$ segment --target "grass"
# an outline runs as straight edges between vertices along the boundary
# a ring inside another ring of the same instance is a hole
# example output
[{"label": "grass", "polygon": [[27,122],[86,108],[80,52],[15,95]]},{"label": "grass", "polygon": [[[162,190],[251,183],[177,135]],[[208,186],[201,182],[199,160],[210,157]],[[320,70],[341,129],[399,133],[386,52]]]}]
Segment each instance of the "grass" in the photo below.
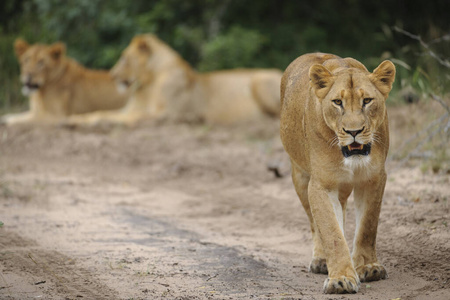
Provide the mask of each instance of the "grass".
[{"label": "grass", "polygon": [[444,172],[448,173],[450,169],[450,133],[448,129],[450,126],[450,116],[446,109],[446,103],[450,101],[447,97],[442,104],[429,98],[421,100],[417,103],[389,106],[388,108],[390,127],[390,148],[389,159],[399,162],[401,165],[406,164],[418,165],[424,173],[430,171],[434,173]]}]

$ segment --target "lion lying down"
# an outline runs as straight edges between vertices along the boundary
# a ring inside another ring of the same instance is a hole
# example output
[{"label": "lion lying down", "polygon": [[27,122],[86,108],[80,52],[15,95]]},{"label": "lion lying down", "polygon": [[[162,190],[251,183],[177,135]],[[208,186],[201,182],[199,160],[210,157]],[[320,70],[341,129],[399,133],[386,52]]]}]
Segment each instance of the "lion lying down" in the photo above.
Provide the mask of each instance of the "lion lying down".
[{"label": "lion lying down", "polygon": [[9,124],[32,122],[43,122],[48,123],[61,121],[71,115],[85,113],[99,110],[118,109],[126,103],[126,97],[118,93],[110,76],[107,71],[91,70],[87,69],[79,64],[74,60],[65,56],[65,45],[59,42],[51,45],[38,44],[30,45],[22,39],[16,39],[14,46],[16,55],[20,63],[21,71],[20,79],[23,85],[22,92],[29,96],[30,110],[23,113],[2,116],[2,122]]},{"label": "lion lying down", "polygon": [[[283,75],[281,87],[282,101],[280,131],[283,144],[291,159],[293,184],[310,221],[313,240],[313,256],[310,266],[310,272],[329,274],[323,288],[325,293],[357,293],[361,281],[371,281],[385,279],[387,275],[385,268],[379,263],[375,247],[378,221],[386,181],[385,162],[389,145],[388,121],[385,102],[391,90],[395,75],[395,66],[389,61],[384,61],[371,73],[359,62],[351,58],[342,58],[329,54],[316,53],[301,56],[291,63]],[[347,199],[353,190],[356,212],[356,231],[351,255],[344,234],[345,211]]]},{"label": "lion lying down", "polygon": [[165,118],[184,121],[201,121],[226,124],[255,119],[263,115],[279,115],[279,87],[281,80],[282,72],[278,70],[244,69],[214,72],[203,74],[198,73],[170,47],[152,34],[135,36],[130,45],[124,50],[120,59],[111,71],[112,75],[120,90],[129,92],[129,98],[125,108],[115,112],[98,112],[74,117],[70,120],[75,123],[82,123],[93,124],[104,121],[131,124],[143,118]]}]

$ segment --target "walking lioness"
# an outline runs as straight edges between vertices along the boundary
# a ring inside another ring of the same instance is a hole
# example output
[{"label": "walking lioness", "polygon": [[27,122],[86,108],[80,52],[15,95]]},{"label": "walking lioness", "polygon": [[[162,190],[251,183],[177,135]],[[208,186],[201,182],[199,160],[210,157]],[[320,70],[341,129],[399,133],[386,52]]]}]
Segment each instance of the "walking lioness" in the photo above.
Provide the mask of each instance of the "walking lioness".
[{"label": "walking lioness", "polygon": [[[361,281],[372,281],[387,278],[386,269],[378,262],[375,247],[378,221],[386,179],[385,164],[389,143],[388,121],[385,103],[393,84],[396,70],[394,65],[389,61],[384,61],[371,73],[359,62],[351,58],[342,58],[329,54],[316,53],[301,56],[291,63],[283,75],[281,86],[281,126],[280,131],[283,144],[291,159],[293,184],[310,221],[314,245],[310,271],[314,273],[329,273],[322,290],[326,293],[357,293]],[[356,232],[351,256],[344,237],[345,210],[347,199],[353,190],[356,212]]]}]

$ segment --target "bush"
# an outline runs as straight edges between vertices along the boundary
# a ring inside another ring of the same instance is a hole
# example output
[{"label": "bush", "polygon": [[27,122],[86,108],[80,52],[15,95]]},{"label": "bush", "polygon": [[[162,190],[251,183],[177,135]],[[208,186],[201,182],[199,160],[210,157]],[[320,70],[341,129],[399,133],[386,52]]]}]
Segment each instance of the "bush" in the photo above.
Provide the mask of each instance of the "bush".
[{"label": "bush", "polygon": [[439,53],[450,53],[448,39],[437,44],[432,40],[442,36],[448,28],[447,0],[437,0],[432,3],[417,0],[384,2],[344,0],[338,2],[329,0],[319,1],[307,0],[303,1],[197,0],[188,1],[168,0],[108,0],[2,0],[0,6],[0,108],[7,109],[22,102],[18,77],[19,69],[11,47],[14,39],[20,36],[31,42],[51,43],[60,40],[67,44],[68,54],[88,67],[109,69],[114,63],[135,34],[153,32],[177,51],[191,64],[203,71],[241,67],[262,67],[285,69],[289,63],[301,54],[318,51],[334,53],[343,57],[350,56],[359,60],[371,70],[379,64],[382,59],[397,59],[398,75],[395,88],[400,89],[408,85],[424,90],[430,89],[448,92],[448,73],[427,56],[418,56],[422,47],[407,37],[397,34],[391,30],[392,26],[397,25],[423,37]]},{"label": "bush", "polygon": [[239,26],[234,26],[224,34],[219,35],[209,42],[205,43],[202,49],[202,59],[199,65],[199,70],[204,71],[208,71],[233,68],[246,67],[256,67],[257,65],[255,59],[261,50],[266,41],[262,34],[261,34],[255,30],[250,30],[242,28]]}]

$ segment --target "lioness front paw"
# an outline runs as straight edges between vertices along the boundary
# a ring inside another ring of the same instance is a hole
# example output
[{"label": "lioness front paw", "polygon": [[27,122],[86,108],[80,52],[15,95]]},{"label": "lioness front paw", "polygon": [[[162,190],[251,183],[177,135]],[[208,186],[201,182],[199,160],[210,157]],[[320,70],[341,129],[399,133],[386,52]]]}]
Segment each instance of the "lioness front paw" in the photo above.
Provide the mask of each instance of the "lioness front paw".
[{"label": "lioness front paw", "polygon": [[322,258],[313,258],[310,264],[309,269],[310,272],[320,274],[328,274],[328,270],[327,266],[326,259]]},{"label": "lioness front paw", "polygon": [[382,265],[377,263],[372,263],[374,264],[368,264],[361,267],[356,268],[356,270],[359,276],[360,281],[363,282],[373,281],[377,281],[381,279],[385,279],[388,277],[387,273],[385,269]]},{"label": "lioness front paw", "polygon": [[324,283],[323,292],[327,294],[334,294],[353,293],[357,293],[359,289],[360,285],[360,283],[359,279],[350,277],[340,276],[342,277],[334,278],[327,278]]}]

